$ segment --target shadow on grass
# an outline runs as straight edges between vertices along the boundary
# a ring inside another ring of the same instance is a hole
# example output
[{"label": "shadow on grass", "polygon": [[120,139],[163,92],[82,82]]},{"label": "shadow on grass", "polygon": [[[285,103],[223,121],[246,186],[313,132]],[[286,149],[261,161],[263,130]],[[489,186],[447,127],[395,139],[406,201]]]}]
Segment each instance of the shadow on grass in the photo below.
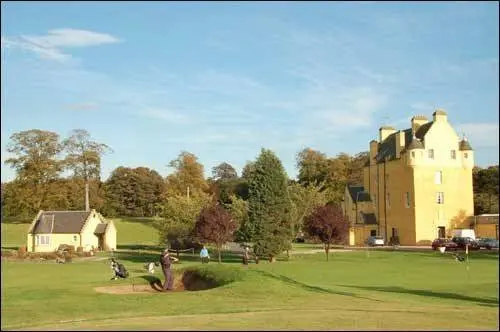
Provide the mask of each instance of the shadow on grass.
[{"label": "shadow on grass", "polygon": [[148,275],[144,275],[140,277],[147,281],[152,288],[153,289],[159,292],[163,291],[162,290],[163,285],[161,281],[158,277]]},{"label": "shadow on grass", "polygon": [[394,293],[409,294],[429,297],[433,297],[446,299],[450,299],[462,301],[473,302],[492,307],[498,306],[499,302],[498,299],[491,298],[487,298],[473,297],[459,294],[442,292],[438,292],[427,290],[423,290],[409,289],[401,287],[397,287],[393,286],[389,287],[379,286],[365,286],[343,285],[338,285],[342,287],[355,288],[359,289],[377,291]]},{"label": "shadow on grass", "polygon": [[277,280],[296,286],[298,286],[308,291],[320,293],[339,295],[347,296],[375,301],[379,302],[379,300],[360,296],[355,293],[348,292],[336,291],[324,288],[317,286],[308,285],[285,276],[281,275],[275,275],[271,273],[265,271],[259,270],[254,271],[258,273],[270,278]]}]

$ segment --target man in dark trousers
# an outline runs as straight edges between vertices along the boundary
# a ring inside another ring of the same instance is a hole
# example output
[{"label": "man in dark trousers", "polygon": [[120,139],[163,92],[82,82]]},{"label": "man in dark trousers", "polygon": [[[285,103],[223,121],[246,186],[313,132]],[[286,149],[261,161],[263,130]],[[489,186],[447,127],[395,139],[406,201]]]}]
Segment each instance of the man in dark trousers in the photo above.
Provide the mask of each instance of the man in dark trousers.
[{"label": "man in dark trousers", "polygon": [[163,286],[163,291],[172,290],[173,286],[174,280],[171,268],[171,264],[178,261],[178,259],[169,255],[169,251],[166,248],[160,258],[160,262],[162,267],[163,273],[165,277],[165,282]]}]

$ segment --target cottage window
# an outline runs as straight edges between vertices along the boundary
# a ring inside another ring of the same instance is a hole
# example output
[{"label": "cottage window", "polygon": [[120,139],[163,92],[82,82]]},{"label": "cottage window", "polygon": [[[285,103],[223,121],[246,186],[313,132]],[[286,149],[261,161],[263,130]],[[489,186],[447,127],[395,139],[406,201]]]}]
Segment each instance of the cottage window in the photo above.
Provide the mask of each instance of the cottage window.
[{"label": "cottage window", "polygon": [[36,245],[49,245],[50,243],[50,236],[48,235],[39,235],[41,236],[36,236]]},{"label": "cottage window", "polygon": [[433,149],[429,149],[428,151],[428,155],[429,159],[434,159],[434,151]]},{"label": "cottage window", "polygon": [[75,234],[73,237],[73,241],[77,242],[75,241],[77,241],[77,237]]},{"label": "cottage window", "polygon": [[456,150],[451,150],[451,159],[456,159]]},{"label": "cottage window", "polygon": [[442,192],[437,192],[436,197],[436,203],[439,204],[444,204],[444,193]]}]

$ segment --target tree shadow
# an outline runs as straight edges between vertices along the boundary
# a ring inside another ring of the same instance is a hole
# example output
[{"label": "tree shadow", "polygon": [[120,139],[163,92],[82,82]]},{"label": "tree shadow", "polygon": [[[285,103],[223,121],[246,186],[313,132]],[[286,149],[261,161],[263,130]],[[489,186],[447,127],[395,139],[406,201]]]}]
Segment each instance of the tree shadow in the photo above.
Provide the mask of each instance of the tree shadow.
[{"label": "tree shadow", "polygon": [[498,299],[492,298],[487,298],[473,297],[459,294],[442,292],[438,292],[427,290],[419,290],[393,286],[389,287],[379,286],[365,286],[343,285],[338,285],[342,287],[355,288],[359,289],[377,291],[394,293],[409,294],[430,297],[435,297],[440,298],[457,300],[478,303],[485,306],[493,307],[497,307],[499,303]]},{"label": "tree shadow", "polygon": [[271,273],[265,271],[259,270],[254,271],[258,273],[270,278],[290,284],[294,286],[298,286],[308,291],[319,293],[324,293],[329,294],[340,295],[358,298],[374,301],[380,302],[379,300],[371,298],[360,296],[358,294],[349,292],[336,291],[329,289],[324,288],[317,286],[308,285],[304,283],[298,281],[282,275],[275,275]]}]

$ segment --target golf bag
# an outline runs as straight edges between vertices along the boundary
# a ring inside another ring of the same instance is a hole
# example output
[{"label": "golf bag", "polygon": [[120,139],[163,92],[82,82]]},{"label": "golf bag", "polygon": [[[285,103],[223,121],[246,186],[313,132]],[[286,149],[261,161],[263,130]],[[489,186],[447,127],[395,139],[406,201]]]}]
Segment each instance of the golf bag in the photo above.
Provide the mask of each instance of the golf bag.
[{"label": "golf bag", "polygon": [[129,274],[124,265],[120,263],[119,263],[112,258],[111,261],[111,268],[114,272],[114,276],[111,279],[111,280],[115,280],[119,278],[126,278],[130,275]]}]

